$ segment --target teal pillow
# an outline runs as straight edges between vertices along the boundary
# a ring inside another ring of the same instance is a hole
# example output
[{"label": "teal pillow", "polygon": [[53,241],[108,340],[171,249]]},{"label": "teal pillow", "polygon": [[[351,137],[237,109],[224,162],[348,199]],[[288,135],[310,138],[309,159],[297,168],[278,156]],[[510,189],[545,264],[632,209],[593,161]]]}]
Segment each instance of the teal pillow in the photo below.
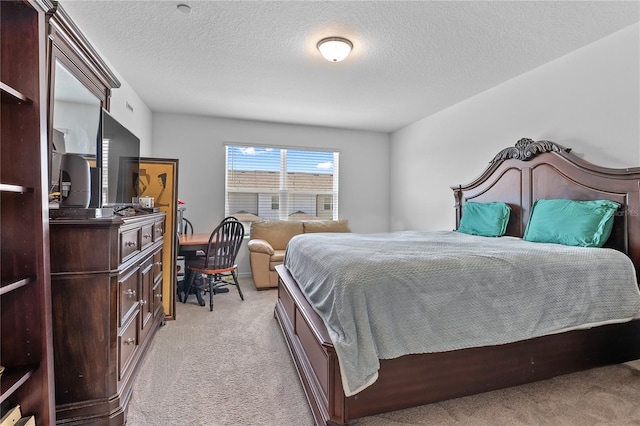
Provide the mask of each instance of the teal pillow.
[{"label": "teal pillow", "polygon": [[459,227],[457,231],[468,234],[482,236],[493,237],[497,237],[505,234],[510,215],[511,209],[506,203],[500,202],[479,203],[473,202],[466,202],[463,207],[463,211]]},{"label": "teal pillow", "polygon": [[523,239],[529,241],[561,244],[571,246],[594,247],[602,247],[610,236],[615,214],[621,204],[609,200],[579,201],[560,199],[540,199],[535,202],[524,234]]}]

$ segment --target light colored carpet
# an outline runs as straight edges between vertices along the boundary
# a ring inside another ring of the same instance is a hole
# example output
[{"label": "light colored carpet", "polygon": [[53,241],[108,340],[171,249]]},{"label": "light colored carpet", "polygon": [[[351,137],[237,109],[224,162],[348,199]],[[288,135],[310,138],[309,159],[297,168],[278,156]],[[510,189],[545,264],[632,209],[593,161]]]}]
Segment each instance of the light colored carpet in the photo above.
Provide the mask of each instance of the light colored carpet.
[{"label": "light colored carpet", "polygon": [[[206,426],[251,425],[312,426],[313,419],[283,337],[273,314],[277,294],[276,290],[256,291],[250,279],[240,279],[246,301],[241,301],[235,288],[231,287],[229,293],[215,296],[213,313],[207,306],[199,307],[193,295],[187,304],[177,303],[176,320],[170,321],[158,331],[135,381],[128,411],[128,426],[173,425]],[[547,425],[552,426],[575,425],[640,425],[640,371],[632,367],[639,364],[604,367],[531,384],[365,418],[358,421],[357,425],[376,426],[434,425]]]}]

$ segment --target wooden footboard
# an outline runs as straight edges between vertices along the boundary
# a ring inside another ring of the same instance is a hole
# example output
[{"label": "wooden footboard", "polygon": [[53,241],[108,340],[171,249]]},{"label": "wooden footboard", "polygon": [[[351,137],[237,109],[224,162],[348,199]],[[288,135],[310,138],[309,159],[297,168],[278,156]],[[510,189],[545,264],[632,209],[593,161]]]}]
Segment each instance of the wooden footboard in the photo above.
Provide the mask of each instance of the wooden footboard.
[{"label": "wooden footboard", "polygon": [[338,359],[322,321],[307,302],[294,280],[283,265],[277,268],[280,277],[275,315],[282,329],[317,424],[322,425],[344,425],[362,417],[532,382],[599,366],[624,362],[640,358],[640,320],[557,334],[505,345],[484,347],[430,354],[410,355],[391,360],[382,360],[378,381],[353,397],[345,397],[341,381]]},{"label": "wooden footboard", "polygon": [[[342,385],[339,370],[337,356],[322,320],[311,308],[284,266],[276,266],[279,275],[278,298],[275,309],[275,316],[279,323],[284,335],[317,424],[342,424],[345,419],[342,394]],[[338,394],[338,400],[329,397]]]}]

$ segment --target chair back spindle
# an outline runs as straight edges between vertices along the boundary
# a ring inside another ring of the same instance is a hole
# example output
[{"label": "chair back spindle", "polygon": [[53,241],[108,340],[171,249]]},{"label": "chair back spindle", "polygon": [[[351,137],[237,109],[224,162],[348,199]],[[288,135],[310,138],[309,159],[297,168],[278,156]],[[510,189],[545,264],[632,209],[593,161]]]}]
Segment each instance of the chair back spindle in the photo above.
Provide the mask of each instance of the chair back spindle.
[{"label": "chair back spindle", "polygon": [[182,218],[180,226],[180,233],[183,234],[192,234],[194,233],[194,229],[192,224],[188,219],[184,218]]}]

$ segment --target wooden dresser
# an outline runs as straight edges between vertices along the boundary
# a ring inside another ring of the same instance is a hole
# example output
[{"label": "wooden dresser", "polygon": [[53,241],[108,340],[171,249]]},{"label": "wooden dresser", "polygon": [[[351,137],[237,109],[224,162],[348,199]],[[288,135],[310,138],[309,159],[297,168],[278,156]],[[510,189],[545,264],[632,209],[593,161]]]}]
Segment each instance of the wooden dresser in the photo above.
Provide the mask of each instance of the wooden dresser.
[{"label": "wooden dresser", "polygon": [[126,420],[126,407],[131,395],[133,380],[145,353],[159,325],[164,324],[164,312],[162,304],[162,255],[165,224],[165,215],[155,213],[124,218],[76,219],[56,219],[50,221],[51,275],[53,322],[56,415],[58,424],[123,425]]}]

